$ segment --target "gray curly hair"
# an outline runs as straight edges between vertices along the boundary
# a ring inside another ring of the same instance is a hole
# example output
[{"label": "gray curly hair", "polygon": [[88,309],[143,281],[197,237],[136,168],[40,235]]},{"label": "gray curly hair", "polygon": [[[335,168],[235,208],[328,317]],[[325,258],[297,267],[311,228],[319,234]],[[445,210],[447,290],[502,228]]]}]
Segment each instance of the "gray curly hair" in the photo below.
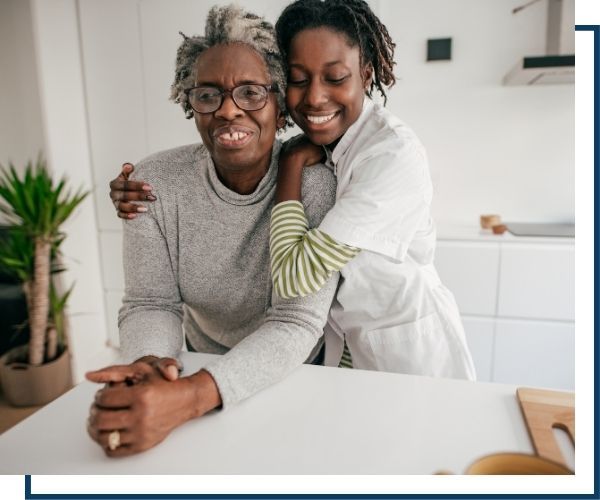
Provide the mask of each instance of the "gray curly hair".
[{"label": "gray curly hair", "polygon": [[180,32],[184,39],[177,51],[176,61],[175,78],[171,88],[170,99],[181,105],[188,119],[193,117],[193,111],[184,90],[194,86],[196,80],[195,65],[198,56],[211,47],[222,44],[237,43],[243,43],[249,46],[259,53],[265,62],[272,81],[279,91],[276,95],[279,106],[287,125],[291,124],[285,104],[286,79],[283,60],[279,51],[273,25],[261,17],[245,11],[241,8],[232,4],[225,7],[213,6],[208,14],[205,27],[205,35],[189,37]]}]

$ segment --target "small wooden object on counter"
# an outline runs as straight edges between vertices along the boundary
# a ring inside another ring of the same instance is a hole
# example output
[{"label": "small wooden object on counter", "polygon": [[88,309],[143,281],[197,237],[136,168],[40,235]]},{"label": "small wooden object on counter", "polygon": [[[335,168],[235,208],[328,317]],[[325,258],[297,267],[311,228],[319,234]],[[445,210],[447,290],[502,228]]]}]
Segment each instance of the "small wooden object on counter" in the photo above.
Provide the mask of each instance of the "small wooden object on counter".
[{"label": "small wooden object on counter", "polygon": [[492,230],[494,234],[502,234],[507,231],[507,226],[503,224],[497,224],[492,227]]},{"label": "small wooden object on counter", "polygon": [[480,218],[480,223],[482,228],[485,229],[491,229],[493,226],[501,224],[501,219],[499,215],[494,214],[492,215],[481,215]]},{"label": "small wooden object on counter", "polygon": [[574,407],[575,399],[574,393],[527,388],[517,388],[517,395],[536,453],[540,456],[562,464],[567,465],[554,436],[553,428],[563,429],[569,436],[575,447],[575,411]]}]

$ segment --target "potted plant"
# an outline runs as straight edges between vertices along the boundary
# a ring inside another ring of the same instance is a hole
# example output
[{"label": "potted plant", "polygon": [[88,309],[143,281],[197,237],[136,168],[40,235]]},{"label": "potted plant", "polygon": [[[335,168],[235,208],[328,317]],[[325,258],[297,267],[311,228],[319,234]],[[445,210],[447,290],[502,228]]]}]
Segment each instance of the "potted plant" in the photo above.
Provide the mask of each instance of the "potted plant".
[{"label": "potted plant", "polygon": [[27,307],[21,279],[17,275],[16,271],[4,264],[4,256],[10,259],[15,253],[20,261],[21,254],[12,250],[12,230],[5,226],[0,225],[0,349],[0,357],[11,348],[28,343],[29,333],[27,325]]},{"label": "potted plant", "polygon": [[0,248],[0,265],[17,277],[23,286],[27,304],[30,339],[26,346],[9,351],[0,359],[0,376],[6,397],[13,404],[19,406],[43,404],[55,398],[70,386],[70,366],[64,326],[64,309],[71,290],[61,294],[51,280],[53,275],[61,270],[58,264],[59,248],[65,237],[60,228],[88,193],[80,190],[72,195],[66,188],[65,178],[55,183],[49,173],[44,160],[40,157],[34,166],[31,161],[26,166],[23,176],[19,176],[12,164],[7,168],[0,165],[0,209],[11,225],[8,239]]}]

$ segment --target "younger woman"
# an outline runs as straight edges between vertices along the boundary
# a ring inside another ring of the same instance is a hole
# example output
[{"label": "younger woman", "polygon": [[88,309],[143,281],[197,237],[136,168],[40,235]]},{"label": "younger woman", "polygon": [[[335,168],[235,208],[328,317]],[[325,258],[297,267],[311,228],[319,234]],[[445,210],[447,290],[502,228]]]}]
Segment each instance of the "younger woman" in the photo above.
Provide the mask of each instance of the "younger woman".
[{"label": "younger woman", "polygon": [[[298,0],[285,9],[276,24],[279,45],[288,67],[287,107],[294,121],[301,127],[309,141],[297,141],[280,160],[277,196],[271,219],[271,264],[275,290],[284,298],[308,295],[320,289],[333,272],[340,270],[342,277],[326,330],[326,364],[336,366],[347,343],[354,367],[432,376],[474,379],[475,373],[458,310],[452,294],[441,283],[433,264],[436,235],[430,212],[432,189],[425,150],[412,130],[388,111],[368,98],[375,88],[386,98],[384,87],[393,85],[393,44],[386,28],[363,0]],[[320,157],[323,151],[337,178],[336,202],[317,229],[309,229],[301,200],[301,177],[303,168]]]}]

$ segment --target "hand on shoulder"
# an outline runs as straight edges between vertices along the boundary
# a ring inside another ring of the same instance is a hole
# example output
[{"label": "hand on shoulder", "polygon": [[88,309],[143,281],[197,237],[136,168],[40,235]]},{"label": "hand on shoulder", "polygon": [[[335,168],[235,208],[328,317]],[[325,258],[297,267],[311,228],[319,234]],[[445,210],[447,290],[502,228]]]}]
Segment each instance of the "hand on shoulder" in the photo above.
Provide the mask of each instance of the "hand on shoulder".
[{"label": "hand on shoulder", "polygon": [[119,175],[109,183],[110,191],[110,197],[116,210],[119,218],[128,219],[132,219],[136,218],[138,213],[146,212],[147,208],[135,202],[146,201],[155,201],[156,199],[152,192],[153,187],[143,181],[136,181],[128,179],[134,171],[134,166],[130,163],[124,163]]},{"label": "hand on shoulder", "polygon": [[323,148],[310,142],[306,135],[301,134],[289,139],[284,143],[280,155],[280,166],[295,166],[302,167],[314,165],[320,163],[324,160],[324,153]]}]

